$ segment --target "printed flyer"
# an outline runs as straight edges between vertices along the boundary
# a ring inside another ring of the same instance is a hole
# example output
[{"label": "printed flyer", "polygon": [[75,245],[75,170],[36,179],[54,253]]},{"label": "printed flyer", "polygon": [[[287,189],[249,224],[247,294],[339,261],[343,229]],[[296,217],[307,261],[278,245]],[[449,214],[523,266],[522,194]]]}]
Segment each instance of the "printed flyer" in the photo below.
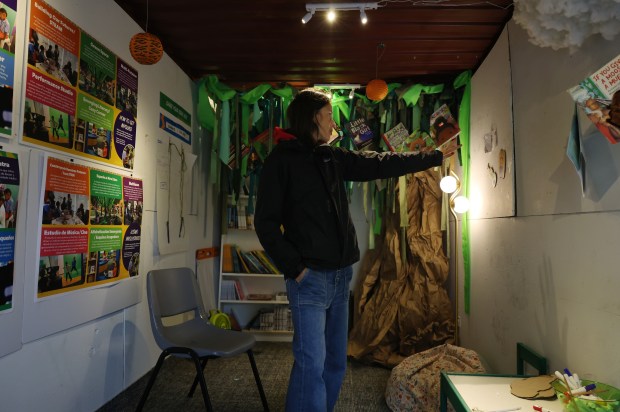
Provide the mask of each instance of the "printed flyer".
[{"label": "printed flyer", "polygon": [[4,1],[0,4],[0,136],[11,138],[12,136],[13,126],[12,122],[13,104],[14,78],[15,54],[16,41],[22,36],[21,30],[18,32],[15,25],[16,21],[17,0],[10,0]]},{"label": "printed flyer", "polygon": [[168,113],[160,113],[159,128],[187,144],[191,145],[191,132],[187,129],[191,127],[191,116],[188,111],[164,94],[165,93],[160,92],[160,107]]},{"label": "printed flyer", "polygon": [[38,0],[31,0],[30,9],[28,59],[25,85],[23,142],[57,150],[73,156],[79,156],[91,160],[97,160],[111,166],[133,169],[136,141],[136,132],[138,72],[116,56],[102,44],[90,36],[45,2]]},{"label": "printed flyer", "polygon": [[130,277],[138,275],[143,194],[142,180],[120,175],[48,157],[45,168],[45,183],[42,193],[40,245],[39,252],[38,298]]},{"label": "printed flyer", "polygon": [[18,205],[17,201],[19,194],[20,176],[18,158],[17,154],[0,151],[0,313],[7,311],[12,308],[12,302],[14,271],[14,261],[15,239]]}]

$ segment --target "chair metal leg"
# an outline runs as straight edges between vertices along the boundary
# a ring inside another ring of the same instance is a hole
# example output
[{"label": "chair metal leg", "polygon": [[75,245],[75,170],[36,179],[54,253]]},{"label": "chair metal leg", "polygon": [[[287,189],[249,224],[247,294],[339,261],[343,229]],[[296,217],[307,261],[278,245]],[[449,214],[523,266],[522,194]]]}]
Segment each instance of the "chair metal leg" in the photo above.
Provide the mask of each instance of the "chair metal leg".
[{"label": "chair metal leg", "polygon": [[253,372],[254,376],[259,392],[263,406],[265,412],[269,412],[269,408],[267,400],[264,391],[259,374],[254,358],[252,349],[248,349],[247,353]]},{"label": "chair metal leg", "polygon": [[[189,392],[187,396],[191,398],[192,397],[199,382],[199,377],[197,373]],[[200,373],[204,374],[204,370],[206,366],[208,359],[209,358],[203,358],[201,366],[202,371]]]},{"label": "chair metal leg", "polygon": [[166,357],[169,354],[167,350],[164,350],[160,355],[147,384],[145,390],[142,395],[138,405],[135,412],[141,412],[145,403],[149,393],[155,381],[157,375]]},{"label": "chair metal leg", "polygon": [[213,411],[205,380],[201,363],[199,358],[195,351],[191,350],[190,354],[195,364],[197,375],[201,388],[205,405],[208,412],[213,412]]}]

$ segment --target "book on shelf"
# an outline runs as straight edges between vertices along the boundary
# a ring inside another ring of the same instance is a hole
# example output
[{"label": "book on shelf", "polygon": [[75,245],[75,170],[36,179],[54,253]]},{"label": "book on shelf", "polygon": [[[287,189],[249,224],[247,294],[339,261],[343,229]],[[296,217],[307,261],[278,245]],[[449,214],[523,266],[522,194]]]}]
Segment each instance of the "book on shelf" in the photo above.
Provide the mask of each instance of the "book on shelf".
[{"label": "book on shelf", "polygon": [[231,253],[234,273],[244,273],[243,269],[239,260],[239,258],[234,246],[232,244],[231,247]]},{"label": "book on shelf", "polygon": [[249,229],[253,228],[253,223],[248,224],[248,216],[247,212],[249,199],[248,196],[240,196],[235,201],[234,195],[229,195],[226,207],[227,209],[227,224],[228,228],[239,229]]},{"label": "book on shelf", "polygon": [[407,142],[409,135],[408,131],[402,122],[397,125],[386,132],[381,136],[391,152],[400,152],[408,150]]},{"label": "book on shelf", "polygon": [[230,310],[228,314],[231,324],[231,329],[237,331],[242,331],[242,328],[234,311],[231,307]]},{"label": "book on shelf", "polygon": [[372,143],[374,135],[371,129],[368,125],[363,117],[361,117],[350,122],[345,123],[344,127],[348,134],[351,138],[357,150],[359,150],[364,148]]},{"label": "book on shelf", "polygon": [[281,274],[281,271],[279,271],[275,264],[272,260],[266,253],[264,250],[255,250],[250,252],[255,255],[263,265],[263,266],[267,268],[268,273],[277,274]]},{"label": "book on shelf", "polygon": [[430,122],[430,127],[431,135],[436,145],[437,149],[443,152],[455,152],[458,146],[457,137],[460,133],[460,129],[458,124],[452,115],[447,105],[443,104],[431,115]]},{"label": "book on shelf", "polygon": [[264,274],[268,272],[253,254],[249,252],[242,252],[242,255],[246,263],[250,269],[250,273]]},{"label": "book on shelf", "polygon": [[221,280],[221,286],[220,284],[221,291],[220,296],[222,300],[238,300],[236,293],[234,280],[224,279]]},{"label": "book on shelf", "polygon": [[234,248],[234,252],[236,255],[239,262],[240,269],[238,273],[252,273],[246,262],[243,258],[241,249],[237,246],[235,244]]},{"label": "book on shelf", "polygon": [[591,75],[575,86],[567,90],[579,108],[584,111],[588,118],[611,144],[615,144],[620,142],[620,70],[617,69],[620,65],[620,54]]},{"label": "book on shelf", "polygon": [[236,295],[239,301],[240,300],[245,300],[245,293],[243,289],[243,286],[239,280],[234,280],[234,283]]},{"label": "book on shelf", "polygon": [[262,312],[260,315],[260,330],[265,331],[269,331],[274,330],[274,312],[268,311],[270,312]]},{"label": "book on shelf", "polygon": [[222,271],[228,273],[235,271],[236,272],[234,268],[232,252],[232,245],[228,244],[224,244],[223,246],[222,257]]}]

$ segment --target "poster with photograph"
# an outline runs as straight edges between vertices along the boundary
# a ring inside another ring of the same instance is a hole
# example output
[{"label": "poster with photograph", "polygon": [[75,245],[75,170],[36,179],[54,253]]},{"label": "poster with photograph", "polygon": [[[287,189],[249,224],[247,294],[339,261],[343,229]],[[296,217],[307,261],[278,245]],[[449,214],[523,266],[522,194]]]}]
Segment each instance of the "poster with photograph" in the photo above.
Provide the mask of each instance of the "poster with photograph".
[{"label": "poster with photograph", "polygon": [[12,303],[14,272],[14,260],[15,240],[19,190],[20,182],[19,164],[17,154],[0,151],[0,314],[7,311],[12,308]]},{"label": "poster with photograph", "polygon": [[49,156],[46,161],[41,210],[41,223],[37,297],[41,298],[110,281],[116,281],[138,274],[142,205],[143,193],[141,180],[127,177],[54,158]]},{"label": "poster with photograph", "polygon": [[102,44],[83,31],[47,3],[37,0],[31,0],[30,6],[28,58],[26,71],[22,142],[55,150],[71,155],[99,161],[111,166],[133,169],[133,158],[135,154],[138,78],[138,72],[120,59]]},{"label": "poster with photograph", "polygon": [[583,80],[580,84],[569,89],[568,92],[576,103],[605,138],[612,144],[620,143],[620,54],[590,76]]},{"label": "poster with photograph", "polygon": [[13,129],[12,119],[13,107],[14,76],[15,58],[15,51],[17,39],[23,34],[16,29],[17,0],[11,0],[9,1],[3,1],[0,5],[0,135],[9,138],[13,137],[12,133]]}]

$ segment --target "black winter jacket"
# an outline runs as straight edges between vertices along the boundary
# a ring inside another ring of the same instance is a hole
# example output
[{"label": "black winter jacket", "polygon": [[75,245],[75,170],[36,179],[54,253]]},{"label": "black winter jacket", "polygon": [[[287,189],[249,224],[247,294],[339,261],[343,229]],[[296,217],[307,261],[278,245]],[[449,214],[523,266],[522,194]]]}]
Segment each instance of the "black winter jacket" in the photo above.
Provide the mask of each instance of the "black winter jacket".
[{"label": "black winter jacket", "polygon": [[443,154],[438,151],[429,154],[360,152],[324,145],[309,149],[291,135],[279,130],[276,132],[288,140],[281,140],[265,161],[260,177],[255,214],[255,226],[258,237],[265,250],[286,277],[293,278],[298,276],[304,268],[331,270],[343,268],[358,261],[360,257],[355,230],[350,215],[344,181],[365,181],[398,176],[423,170],[442,164]]}]

